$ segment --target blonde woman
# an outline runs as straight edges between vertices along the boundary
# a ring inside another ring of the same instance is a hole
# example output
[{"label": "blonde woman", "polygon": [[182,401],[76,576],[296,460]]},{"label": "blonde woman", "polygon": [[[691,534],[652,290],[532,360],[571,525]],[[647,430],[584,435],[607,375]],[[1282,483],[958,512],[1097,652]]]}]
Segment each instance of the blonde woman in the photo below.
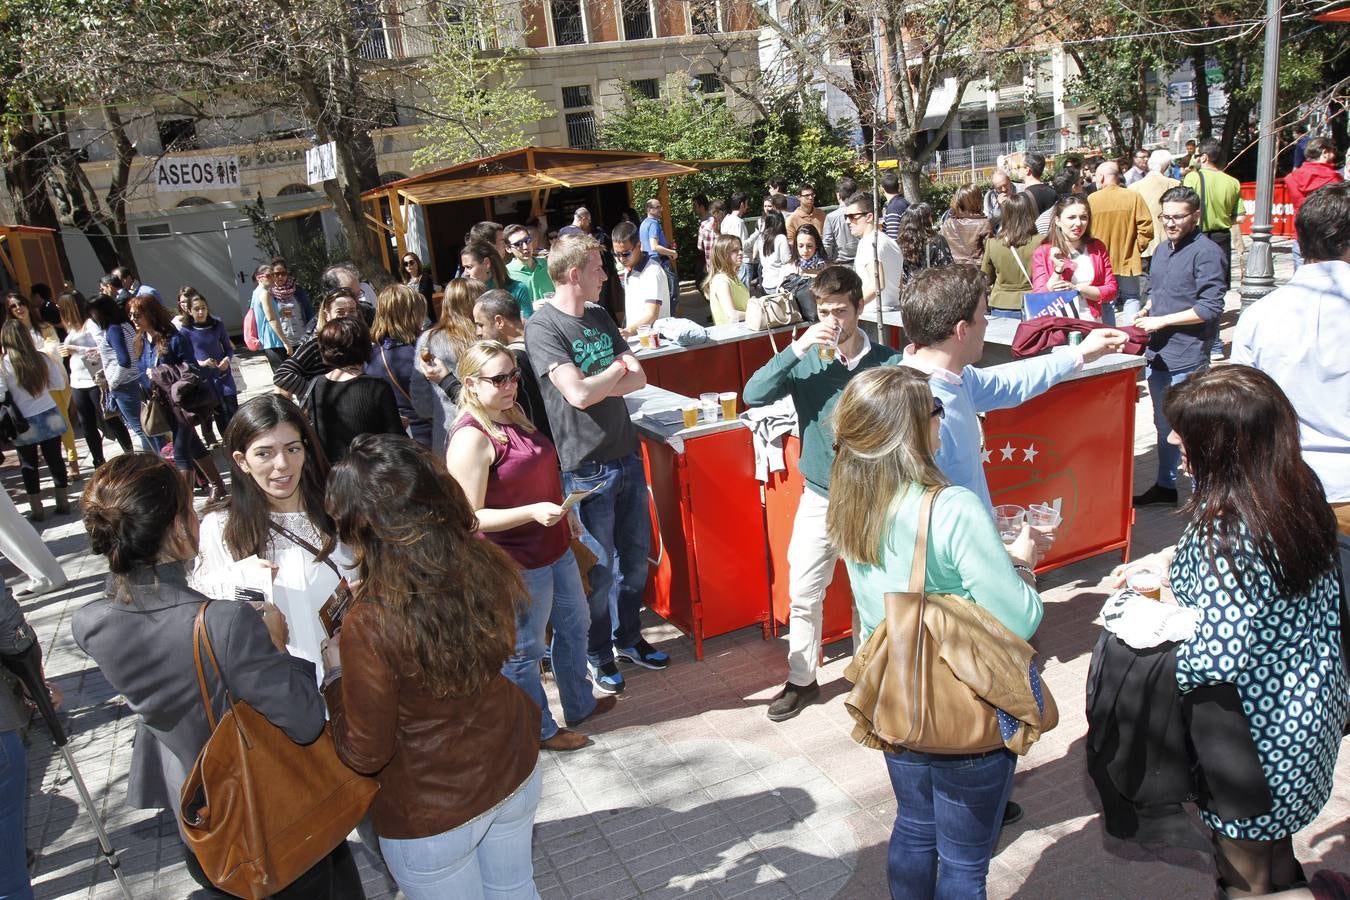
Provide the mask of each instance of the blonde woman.
[{"label": "blonde woman", "polygon": [[321,301],[318,313],[311,325],[306,340],[288,357],[276,367],[273,376],[274,386],[278,392],[293,398],[301,397],[312,380],[325,374],[330,368],[322,361],[317,341],[317,334],[329,321],[345,317],[361,318],[361,307],[357,296],[350,288],[338,287],[329,291]]},{"label": "blonde woman", "polygon": [[27,298],[12,291],[7,297],[7,305],[10,316],[21,322],[29,334],[36,349],[47,355],[56,363],[60,373],[59,380],[54,380],[48,390],[59,411],[65,426],[61,440],[66,456],[69,480],[80,481],[81,475],[73,430],[69,416],[71,393],[65,368],[61,361],[65,357],[70,355],[71,351],[63,347],[55,329],[52,325],[35,316]]},{"label": "blonde woman", "polygon": [[[885,617],[885,593],[909,582],[921,500],[928,487],[948,484],[934,461],[944,409],[929,389],[927,377],[904,366],[888,366],[866,370],[850,381],[833,412],[836,454],[832,467],[827,533],[847,564],[864,639]],[[888,875],[894,897],[983,897],[985,878],[1011,787],[1016,758],[1009,750],[984,754],[948,755],[911,752],[885,757],[899,809],[890,842]],[[958,486],[946,486],[933,504],[927,547],[925,592],[960,594],[985,609],[1021,638],[1030,638],[1042,618],[1042,605],[1030,566],[1034,550],[1027,530],[1005,551],[987,506],[975,493]]]},{"label": "blonde woman", "polygon": [[431,446],[432,426],[430,417],[419,413],[415,407],[412,395],[412,383],[417,374],[416,358],[418,337],[425,321],[425,300],[417,291],[403,284],[393,284],[383,289],[377,297],[376,312],[371,328],[372,352],[365,369],[366,374],[386,380],[396,396],[400,415],[404,421],[410,437],[426,448]]},{"label": "blonde woman", "polygon": [[739,280],[738,274],[744,258],[741,238],[729,235],[720,235],[715,242],[712,255],[712,270],[703,284],[703,290],[709,301],[714,325],[721,325],[744,320],[749,298],[748,288]]},{"label": "blonde woman", "polygon": [[412,393],[415,407],[421,415],[431,418],[431,448],[437,455],[444,454],[448,438],[448,427],[458,416],[456,404],[461,386],[455,374],[459,357],[478,338],[473,313],[475,302],[488,288],[484,282],[473,278],[456,278],[444,287],[439,318],[416,341],[416,366],[419,377],[413,380]]},{"label": "blonde woman", "polygon": [[517,605],[515,650],[502,672],[541,707],[540,747],[567,753],[590,744],[589,738],[557,725],[540,681],[539,664],[546,646],[545,625],[552,625],[551,661],[567,725],[574,725],[615,705],[616,697],[594,698],[587,673],[587,639],[591,616],[570,541],[571,535],[564,508],[558,457],[553,443],[532,425],[516,402],[521,372],[511,351],[497,341],[477,341],[460,355],[456,372],[462,387],[447,454],[447,467],[464,492],[477,517],[478,528],[515,560],[529,597],[529,604]]}]

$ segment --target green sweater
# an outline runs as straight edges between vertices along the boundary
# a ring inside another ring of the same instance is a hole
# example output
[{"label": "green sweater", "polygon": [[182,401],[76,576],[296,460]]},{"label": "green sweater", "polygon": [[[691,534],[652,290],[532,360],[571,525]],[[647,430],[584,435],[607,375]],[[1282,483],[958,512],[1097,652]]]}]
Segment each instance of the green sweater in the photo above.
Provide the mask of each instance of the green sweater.
[{"label": "green sweater", "polygon": [[1014,251],[999,237],[993,235],[986,241],[982,269],[991,284],[988,306],[992,309],[1013,310],[1021,311],[1023,304],[1023,294],[1032,291],[1030,276],[1032,269],[1032,255],[1045,239],[1036,235]]},{"label": "green sweater", "polygon": [[[937,496],[932,515],[925,573],[925,592],[962,595],[988,611],[1012,632],[1028,640],[1041,622],[1043,611],[1040,595],[1017,574],[999,537],[988,507],[980,497],[965,488],[950,485]],[[907,590],[916,537],[918,514],[922,491],[912,484],[894,505],[891,523],[884,537],[879,566],[846,561],[862,632],[860,639],[864,641],[884,618],[884,593]]]},{"label": "green sweater", "polygon": [[829,418],[834,406],[850,379],[862,370],[890,363],[898,364],[902,357],[900,352],[883,345],[872,344],[857,366],[851,370],[838,361],[825,365],[814,346],[799,360],[790,345],[771,359],[750,378],[743,390],[743,401],[750,406],[766,405],[791,395],[795,406],[802,447],[799,468],[809,488],[822,496],[828,496],[830,471],[833,460],[833,431]]}]

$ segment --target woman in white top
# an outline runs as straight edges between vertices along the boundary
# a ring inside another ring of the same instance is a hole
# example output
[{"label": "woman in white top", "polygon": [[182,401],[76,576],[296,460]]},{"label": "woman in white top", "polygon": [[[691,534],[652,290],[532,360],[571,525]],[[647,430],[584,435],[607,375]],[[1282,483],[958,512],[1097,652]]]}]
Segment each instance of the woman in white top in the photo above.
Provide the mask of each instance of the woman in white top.
[{"label": "woman in white top", "polygon": [[30,506],[30,521],[45,521],[46,515],[42,502],[38,455],[40,450],[51,473],[57,514],[67,514],[70,510],[67,494],[67,472],[61,456],[61,437],[68,429],[51,392],[52,385],[65,385],[65,371],[52,358],[34,347],[28,325],[14,317],[0,326],[0,345],[5,353],[0,369],[4,395],[12,400],[18,411],[27,421],[27,427],[13,441],[21,459],[22,475]]},{"label": "woman in white top", "polygon": [[774,211],[764,214],[764,228],[759,250],[761,269],[761,284],[766,295],[777,291],[784,277],[792,270],[793,264],[791,247],[787,238],[785,221],[781,213]]},{"label": "woman in white top", "polygon": [[60,340],[54,327],[40,318],[27,298],[16,292],[10,292],[7,297],[7,305],[10,316],[22,322],[28,331],[35,347],[56,362],[61,377],[49,386],[49,391],[66,426],[62,438],[67,462],[69,479],[78,481],[81,477],[73,431],[69,417],[70,391],[65,369],[61,362]]},{"label": "woman in white top", "polygon": [[271,600],[285,617],[289,632],[286,652],[316,663],[316,675],[322,672],[320,645],[326,635],[318,613],[338,586],[340,577],[355,578],[350,552],[336,541],[334,525],[324,508],[324,490],[329,467],[314,430],[294,401],[269,393],[242,404],[225,433],[225,445],[230,455],[231,496],[211,505],[201,522],[198,560],[191,579],[194,588],[214,598],[230,599],[257,574],[239,566],[238,562],[256,555],[271,572]]},{"label": "woman in white top", "polygon": [[103,379],[101,356],[98,349],[99,327],[88,317],[86,301],[80,293],[72,290],[61,293],[58,301],[63,327],[68,331],[60,351],[69,361],[72,399],[78,414],[94,468],[104,465],[103,438],[107,437],[117,442],[124,453],[132,451],[130,435],[115,408],[111,419],[105,414],[100,383]]}]

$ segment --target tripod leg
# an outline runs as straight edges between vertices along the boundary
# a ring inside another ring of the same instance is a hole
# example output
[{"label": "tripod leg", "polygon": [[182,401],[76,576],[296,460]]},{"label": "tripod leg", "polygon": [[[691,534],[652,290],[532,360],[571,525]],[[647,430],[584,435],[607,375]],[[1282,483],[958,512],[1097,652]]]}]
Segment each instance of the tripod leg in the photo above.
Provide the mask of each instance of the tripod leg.
[{"label": "tripod leg", "polygon": [[79,794],[93,824],[101,851],[112,871],[124,897],[128,900],[132,900],[133,896],[120,867],[120,860],[109,838],[67,744],[63,743],[58,747],[68,766]]}]

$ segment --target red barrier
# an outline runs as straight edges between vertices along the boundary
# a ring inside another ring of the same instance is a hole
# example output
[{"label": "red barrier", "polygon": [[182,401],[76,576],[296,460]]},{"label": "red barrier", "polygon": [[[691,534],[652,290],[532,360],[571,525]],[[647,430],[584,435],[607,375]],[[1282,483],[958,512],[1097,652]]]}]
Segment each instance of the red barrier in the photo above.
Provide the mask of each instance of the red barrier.
[{"label": "red barrier", "polygon": [[[1283,178],[1277,178],[1274,183],[1272,215],[1272,235],[1296,238],[1293,207]],[[1256,182],[1246,182],[1241,184],[1241,194],[1246,214],[1239,224],[1242,234],[1250,236],[1256,207]]]}]

